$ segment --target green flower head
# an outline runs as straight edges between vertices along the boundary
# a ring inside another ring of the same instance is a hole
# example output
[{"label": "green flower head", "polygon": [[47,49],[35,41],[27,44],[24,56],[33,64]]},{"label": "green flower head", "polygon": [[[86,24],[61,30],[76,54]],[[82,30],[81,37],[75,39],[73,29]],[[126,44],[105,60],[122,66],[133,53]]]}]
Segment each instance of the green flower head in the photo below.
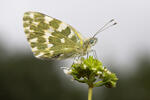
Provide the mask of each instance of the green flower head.
[{"label": "green flower head", "polygon": [[90,87],[99,87],[104,85],[105,86],[109,88],[115,87],[116,86],[116,82],[118,79],[115,74],[111,72],[103,66],[102,62],[98,61],[100,60],[94,59],[91,55],[90,57],[86,59],[83,57],[82,57],[79,59],[75,60],[71,67],[69,68],[64,68],[64,72],[67,74],[71,75],[73,78],[75,80],[82,83],[86,83]]}]

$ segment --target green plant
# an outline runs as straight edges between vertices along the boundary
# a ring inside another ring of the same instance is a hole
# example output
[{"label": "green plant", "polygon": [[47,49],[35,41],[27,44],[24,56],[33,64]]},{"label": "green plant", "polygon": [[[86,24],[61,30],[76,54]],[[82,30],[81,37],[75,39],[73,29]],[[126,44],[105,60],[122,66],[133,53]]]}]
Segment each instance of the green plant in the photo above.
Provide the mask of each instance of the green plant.
[{"label": "green plant", "polygon": [[91,56],[89,56],[89,57],[85,59],[84,57],[79,58],[81,59],[76,59],[73,64],[72,64],[70,68],[64,68],[64,72],[67,74],[71,75],[72,76],[74,80],[78,81],[78,82],[87,84],[89,88],[88,91],[88,100],[92,100],[92,89],[95,87],[106,86],[104,87],[111,88],[116,86],[116,83],[118,79],[115,74],[115,73],[110,72],[107,68],[103,66],[102,62],[96,59],[95,59]]}]

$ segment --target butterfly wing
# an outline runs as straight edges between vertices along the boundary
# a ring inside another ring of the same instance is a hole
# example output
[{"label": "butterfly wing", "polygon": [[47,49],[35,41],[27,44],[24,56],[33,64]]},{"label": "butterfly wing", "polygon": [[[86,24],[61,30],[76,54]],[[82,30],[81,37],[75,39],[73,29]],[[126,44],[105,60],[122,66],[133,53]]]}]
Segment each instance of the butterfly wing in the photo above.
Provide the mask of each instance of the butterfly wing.
[{"label": "butterfly wing", "polygon": [[71,26],[60,21],[56,19],[41,13],[37,12],[26,12],[24,15],[23,20],[24,30],[28,41],[31,47],[32,51],[37,58],[52,59],[63,59],[75,56],[77,52],[76,53],[76,49],[81,47],[83,43],[83,41],[81,37],[77,31]]}]

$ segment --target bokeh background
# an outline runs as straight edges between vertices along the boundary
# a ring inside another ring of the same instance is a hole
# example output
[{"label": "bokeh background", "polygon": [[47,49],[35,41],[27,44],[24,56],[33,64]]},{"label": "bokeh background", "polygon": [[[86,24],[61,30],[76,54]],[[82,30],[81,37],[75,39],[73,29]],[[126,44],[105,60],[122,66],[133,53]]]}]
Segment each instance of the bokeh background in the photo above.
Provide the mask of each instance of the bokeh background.
[{"label": "bokeh background", "polygon": [[72,61],[71,60],[57,61],[47,61],[41,60],[34,58],[25,37],[22,25],[22,19],[24,12],[29,11],[37,11],[51,16],[61,20],[71,25],[77,29],[85,37],[89,37],[93,34],[104,24],[108,21],[113,18],[117,21],[118,25],[106,30],[98,35],[98,43],[94,48],[97,52],[98,57],[111,71],[116,73],[119,78],[119,80],[116,88],[108,89],[104,87],[96,88],[94,90],[93,96],[93,100],[150,100],[150,27],[150,0],[82,0],[0,0],[0,100],[87,100],[87,88],[84,84],[80,84],[74,81],[71,81],[71,77],[65,75],[60,67],[66,66],[69,67],[69,65]]}]

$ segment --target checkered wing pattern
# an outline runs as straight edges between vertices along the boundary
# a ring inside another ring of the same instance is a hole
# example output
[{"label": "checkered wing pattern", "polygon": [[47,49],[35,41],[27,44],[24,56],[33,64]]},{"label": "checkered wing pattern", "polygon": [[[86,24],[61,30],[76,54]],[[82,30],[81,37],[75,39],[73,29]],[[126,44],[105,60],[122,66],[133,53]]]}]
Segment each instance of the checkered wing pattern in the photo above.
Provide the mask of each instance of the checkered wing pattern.
[{"label": "checkered wing pattern", "polygon": [[79,34],[74,28],[67,24],[56,19],[41,13],[37,12],[26,12],[24,15],[23,19],[23,23],[24,29],[26,36],[31,48],[33,53],[37,58],[50,59],[64,59],[68,58],[73,57],[77,54],[77,48],[81,48],[83,42],[80,35]]}]

